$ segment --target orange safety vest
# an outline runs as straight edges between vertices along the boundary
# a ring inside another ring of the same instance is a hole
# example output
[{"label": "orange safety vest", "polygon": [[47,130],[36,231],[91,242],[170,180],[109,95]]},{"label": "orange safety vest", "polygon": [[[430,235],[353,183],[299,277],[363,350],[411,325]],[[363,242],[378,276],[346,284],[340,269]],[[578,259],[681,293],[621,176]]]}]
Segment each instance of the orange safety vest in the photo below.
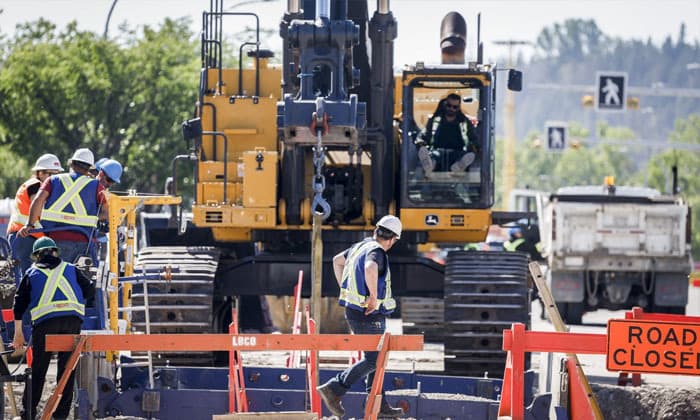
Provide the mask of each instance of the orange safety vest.
[{"label": "orange safety vest", "polygon": [[[18,189],[15,198],[11,216],[7,229],[7,235],[15,233],[28,223],[31,200],[28,192],[28,188],[33,185],[42,182],[38,179],[33,177],[22,184]],[[32,233],[31,236],[38,238],[45,235],[42,233]],[[37,223],[34,228],[41,228],[41,226]]]}]

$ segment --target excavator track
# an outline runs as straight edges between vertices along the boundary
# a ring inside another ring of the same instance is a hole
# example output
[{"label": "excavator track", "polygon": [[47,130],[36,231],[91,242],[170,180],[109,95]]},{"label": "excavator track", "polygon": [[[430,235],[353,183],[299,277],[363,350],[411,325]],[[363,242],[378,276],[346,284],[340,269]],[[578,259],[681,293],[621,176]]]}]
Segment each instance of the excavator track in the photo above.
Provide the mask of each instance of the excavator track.
[{"label": "excavator track", "polygon": [[503,375],[506,357],[506,353],[502,349],[502,331],[517,322],[529,325],[529,319],[528,258],[526,254],[511,252],[456,251],[448,254],[445,267],[445,323],[446,327],[445,344],[445,371],[456,375],[479,376],[499,377]]},{"label": "excavator track", "polygon": [[[165,333],[203,333],[214,332],[213,313],[213,297],[215,277],[220,253],[216,248],[206,247],[149,247],[141,250],[136,260],[135,269],[157,270],[162,273],[165,267],[170,267],[172,271],[171,279],[148,280],[148,308],[145,308],[143,283],[134,284],[132,291],[132,329],[139,332],[146,332],[145,310],[149,311],[150,330],[152,334]],[[154,363],[161,363],[179,364],[184,363],[209,364],[212,360],[212,353],[161,353],[154,356]]]}]

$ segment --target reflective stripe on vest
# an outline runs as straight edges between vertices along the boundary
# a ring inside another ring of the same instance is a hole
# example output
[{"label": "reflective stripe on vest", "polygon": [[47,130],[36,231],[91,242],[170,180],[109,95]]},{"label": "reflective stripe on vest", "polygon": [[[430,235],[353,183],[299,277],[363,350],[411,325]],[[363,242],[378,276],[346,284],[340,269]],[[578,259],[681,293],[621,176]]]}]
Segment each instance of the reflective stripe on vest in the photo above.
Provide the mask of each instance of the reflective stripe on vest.
[{"label": "reflective stripe on vest", "polygon": [[[48,209],[44,209],[42,213],[42,219],[44,220],[75,225],[92,227],[96,226],[98,219],[98,215],[88,215],[83,202],[80,196],[81,191],[94,179],[83,175],[74,180],[69,174],[63,174],[57,176],[64,188],[64,192]],[[74,213],[64,211],[71,204]]]},{"label": "reflective stripe on vest", "polygon": [[[468,132],[468,123],[466,120],[459,123],[460,131],[464,145],[465,152],[467,147],[469,143]],[[431,129],[430,127],[431,135],[431,144],[433,143],[436,133],[442,118],[439,116],[435,116],[432,120]]]},{"label": "reflective stripe on vest", "polygon": [[[23,183],[18,189],[14,200],[9,223],[7,229],[7,234],[14,233],[20,230],[25,225],[28,223],[31,200],[27,189],[32,185],[41,182],[36,178],[31,178]],[[32,233],[31,236],[38,238],[45,235],[42,233]],[[39,229],[43,227],[37,222],[34,228]]]},{"label": "reflective stripe on vest", "polygon": [[[34,321],[53,312],[76,312],[84,316],[84,305],[80,303],[68,280],[64,276],[65,268],[69,265],[65,262],[63,262],[53,269],[43,269],[35,267],[40,271],[47,276],[47,280],[42,291],[38,304],[30,310],[31,316],[31,320]],[[53,300],[58,290],[60,290],[66,298],[66,300],[55,301]]]},{"label": "reflective stripe on vest", "polygon": [[[357,245],[349,251],[349,254],[344,267],[342,287],[340,293],[340,300],[359,308],[363,308],[367,307],[366,300],[367,296],[359,293],[358,280],[356,266],[359,261],[370,252],[381,247],[375,240],[368,240]],[[387,258],[385,258],[386,268],[386,274],[382,277],[378,278],[377,288],[379,293],[380,283],[383,280],[385,284],[384,296],[377,296],[377,310],[393,311],[396,307],[396,301],[392,298],[391,287],[391,276]],[[364,267],[362,267],[360,272],[364,273]],[[365,281],[363,274],[361,281]]]},{"label": "reflective stripe on vest", "polygon": [[523,238],[519,238],[514,241],[508,241],[504,243],[504,250],[513,252],[517,250],[517,248],[526,240]]}]

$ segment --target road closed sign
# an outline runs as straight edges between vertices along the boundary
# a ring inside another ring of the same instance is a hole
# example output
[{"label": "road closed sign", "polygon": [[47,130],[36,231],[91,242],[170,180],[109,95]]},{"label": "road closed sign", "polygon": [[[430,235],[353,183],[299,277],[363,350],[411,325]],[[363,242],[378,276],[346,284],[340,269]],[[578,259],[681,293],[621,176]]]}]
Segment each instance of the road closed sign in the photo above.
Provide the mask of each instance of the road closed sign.
[{"label": "road closed sign", "polygon": [[608,321],[608,344],[606,366],[609,371],[617,371],[693,375],[700,375],[700,325],[696,324],[620,319],[613,319]]}]

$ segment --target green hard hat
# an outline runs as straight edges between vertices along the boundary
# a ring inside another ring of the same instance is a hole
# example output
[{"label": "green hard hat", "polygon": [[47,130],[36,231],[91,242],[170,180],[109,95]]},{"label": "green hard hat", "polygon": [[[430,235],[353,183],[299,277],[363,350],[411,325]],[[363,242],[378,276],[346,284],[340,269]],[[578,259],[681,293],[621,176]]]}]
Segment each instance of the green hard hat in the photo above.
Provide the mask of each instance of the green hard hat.
[{"label": "green hard hat", "polygon": [[44,249],[57,249],[57,246],[53,239],[52,239],[48,237],[41,237],[34,242],[32,253],[35,254],[40,251]]}]

